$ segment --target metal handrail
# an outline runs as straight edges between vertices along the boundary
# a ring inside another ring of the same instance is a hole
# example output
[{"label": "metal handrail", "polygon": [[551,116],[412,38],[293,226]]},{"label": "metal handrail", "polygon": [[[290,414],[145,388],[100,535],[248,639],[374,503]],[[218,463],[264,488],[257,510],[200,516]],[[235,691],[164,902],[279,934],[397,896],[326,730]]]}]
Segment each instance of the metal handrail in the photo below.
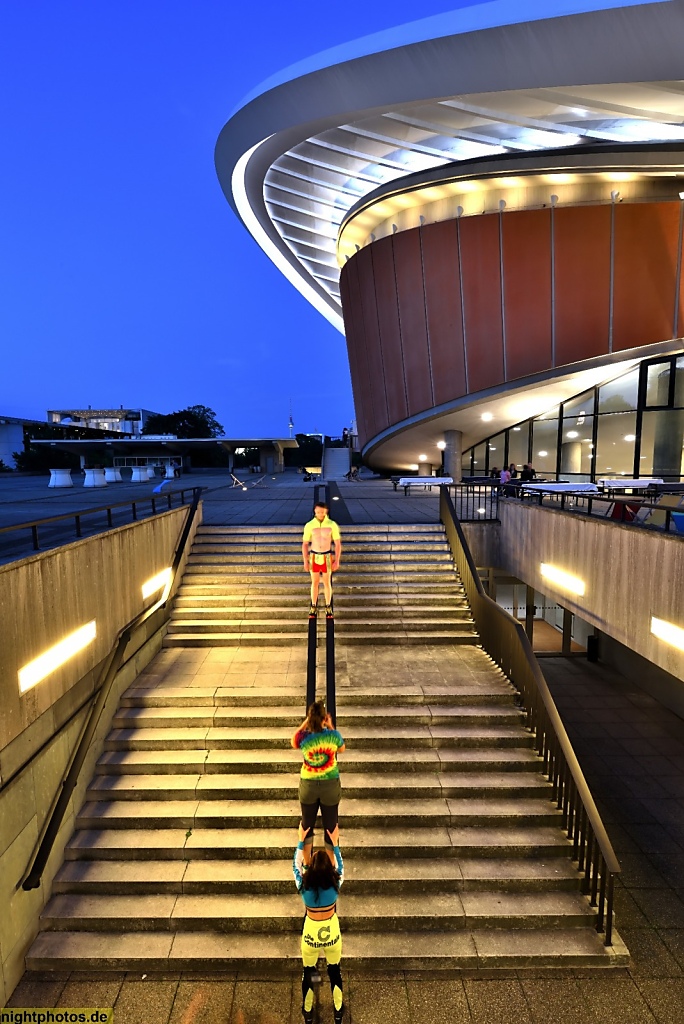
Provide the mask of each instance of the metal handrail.
[{"label": "metal handrail", "polygon": [[139,499],[120,502],[109,505],[95,507],[24,522],[7,526],[0,527],[0,534],[27,529],[32,529],[33,550],[40,550],[38,542],[38,527],[49,523],[67,519],[75,519],[75,531],[77,537],[81,538],[81,517],[107,511],[108,528],[113,527],[111,509],[132,506],[132,520],[137,521],[138,506],[147,502],[151,502],[152,514],[157,514],[157,502],[166,498],[168,510],[172,507],[171,498],[175,495],[181,494],[181,505],[185,504],[185,495],[186,491],[192,491],[194,497],[197,491],[201,491],[205,488],[188,487],[173,491],[169,491],[158,496],[150,495]]},{"label": "metal handrail", "polygon": [[120,667],[124,652],[134,632],[159,610],[167,611],[163,621],[169,619],[168,601],[185,549],[202,493],[205,488],[197,487],[187,514],[174,556],[169,579],[160,599],[150,608],[140,613],[120,631],[111,652],[106,659],[95,691],[96,697],[92,705],[73,757],[61,783],[61,789],[41,838],[37,851],[22,885],[23,889],[27,891],[38,887],[53,846],[98,724],[111,690],[112,684]]},{"label": "metal handrail", "polygon": [[[673,523],[672,514],[682,514],[684,507],[668,506],[660,504],[652,496],[630,495],[617,496],[609,490],[602,492],[570,491],[558,492],[541,488],[525,492],[525,502],[574,514],[584,514],[603,519],[607,522],[614,522],[646,529],[655,529],[677,535],[670,529]],[[641,521],[637,517],[642,510],[652,510],[664,514],[665,522],[663,526],[649,524],[647,520]],[[599,508],[609,503],[621,509],[618,516],[592,512],[594,503],[599,503]],[[668,494],[666,487],[660,487],[657,494]],[[500,496],[518,499],[518,495],[507,495],[504,493]],[[551,502],[547,506],[544,502],[545,498]]]},{"label": "metal handrail", "polygon": [[591,905],[597,907],[596,931],[605,933],[604,944],[612,945],[614,881],[621,869],[557,709],[522,625],[485,593],[447,488],[440,487],[440,518],[444,525],[452,553],[463,583],[483,648],[500,667],[520,694],[529,730],[534,734],[536,751],[543,760],[543,770],[552,785],[552,795],[562,813],[563,826],[573,845],[573,857],[583,875],[582,890],[589,894]]}]

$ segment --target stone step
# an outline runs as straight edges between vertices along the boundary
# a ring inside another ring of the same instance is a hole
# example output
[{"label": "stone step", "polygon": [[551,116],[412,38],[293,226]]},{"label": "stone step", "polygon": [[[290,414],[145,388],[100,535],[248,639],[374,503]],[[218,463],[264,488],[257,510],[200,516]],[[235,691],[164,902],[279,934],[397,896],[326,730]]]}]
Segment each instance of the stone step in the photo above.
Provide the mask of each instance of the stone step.
[{"label": "stone step", "polygon": [[[403,563],[398,567],[365,561],[347,568],[342,566],[335,575],[335,580],[338,585],[372,580],[378,576],[385,576],[392,582],[449,582],[458,580],[455,570],[449,562],[442,563],[436,570],[432,568],[432,559],[423,562]],[[252,564],[240,565],[223,560],[216,556],[204,556],[197,558],[190,555],[185,571],[189,579],[196,573],[211,573],[218,576],[229,577],[235,576],[244,577],[254,582],[265,582],[286,583],[295,580],[306,583],[307,578],[300,563],[291,567],[290,571],[279,565],[267,570],[262,559]]]},{"label": "stone step", "polygon": [[[161,859],[190,860],[229,859],[253,861],[292,857],[292,823],[288,827],[258,828],[127,828],[77,829],[65,848],[65,859],[70,860],[157,860]],[[573,846],[556,826],[498,827],[473,826],[439,826],[424,828],[400,828],[390,827],[344,828],[344,857],[374,860],[444,857],[495,858],[500,859],[569,857]]]},{"label": "stone step", "polygon": [[[234,621],[253,621],[264,626],[271,622],[278,628],[281,623],[288,621],[301,622],[302,615],[308,615],[307,601],[292,602],[278,606],[265,604],[255,607],[237,606],[233,603],[221,605],[216,602],[208,605],[186,599],[185,603],[176,602],[172,614],[173,621],[185,623],[199,620],[222,623]],[[394,606],[380,609],[368,602],[360,607],[345,607],[335,599],[335,614],[337,624],[353,622],[359,619],[381,625],[389,620],[415,623],[428,622],[446,623],[472,620],[469,608],[464,604],[457,607],[448,606],[444,607],[434,606],[405,607],[398,600]],[[325,614],[322,605],[319,609],[319,616]]]},{"label": "stone step", "polygon": [[[76,816],[76,827],[80,829],[99,828],[126,829],[143,820],[148,828],[204,829],[233,828],[248,828],[258,822],[265,828],[294,828],[300,816],[300,806],[294,784],[289,793],[273,800],[258,797],[250,800],[234,798],[219,800],[212,798],[170,799],[87,800]],[[439,796],[407,799],[402,794],[392,800],[350,798],[345,795],[340,818],[342,828],[371,828],[380,820],[393,828],[456,827],[515,827],[560,824],[561,812],[546,796],[499,796],[492,793],[486,797],[455,798]]]},{"label": "stone step", "polygon": [[[515,702],[515,692],[502,675],[500,684],[492,672],[493,677],[487,686],[463,684],[446,689],[398,687],[376,690],[372,693],[358,692],[347,687],[338,689],[338,701],[343,701],[343,706],[338,709],[338,716],[349,714],[377,715],[401,705],[421,713],[424,707],[438,704],[445,707],[478,708],[485,706],[512,706]],[[222,685],[190,686],[154,682],[154,677],[142,675],[124,694],[120,701],[120,707],[193,707],[199,704],[206,706],[243,708],[248,714],[255,706],[255,693],[251,687],[230,687]],[[258,691],[259,709],[287,707],[301,720],[305,693],[303,683],[297,686],[268,689],[260,687]]]},{"label": "stone step", "polygon": [[[86,792],[86,800],[173,800],[194,798],[204,800],[262,799],[275,800],[283,797],[290,798],[297,788],[298,778],[296,774],[274,773],[254,774],[250,773],[202,774],[198,773],[131,775],[113,774],[95,774]],[[362,799],[369,795],[376,799],[447,797],[513,798],[520,799],[530,795],[538,795],[550,799],[550,784],[536,772],[477,772],[457,773],[453,772],[367,773],[344,771],[344,799]]]},{"label": "stone step", "polygon": [[[301,706],[233,707],[219,707],[197,703],[193,706],[175,707],[120,707],[113,719],[113,726],[119,728],[145,727],[172,728],[180,724],[199,726],[235,726],[248,718],[253,729],[261,723],[267,726],[284,726],[293,731],[301,721]],[[426,704],[405,706],[397,705],[385,707],[382,713],[385,724],[391,722],[402,727],[414,725],[522,724],[523,713],[513,705],[445,706]],[[344,731],[350,726],[366,726],[373,713],[367,708],[353,708],[345,707],[338,710],[336,727]]]},{"label": "stone step", "polygon": [[[96,767],[96,774],[144,775],[207,774],[232,774],[239,775],[257,773],[297,775],[301,761],[301,752],[284,747],[279,749],[210,750],[203,748],[193,748],[166,750],[157,748],[138,750],[125,749],[105,750]],[[384,749],[381,759],[373,750],[361,751],[349,748],[341,756],[344,760],[343,772],[370,769],[380,776],[398,773],[430,771],[436,773],[457,771],[466,777],[472,773],[504,772],[516,775],[540,770],[541,760],[533,749],[488,747],[442,748],[393,751]]]},{"label": "stone step", "polygon": [[[285,727],[208,727],[179,726],[171,730],[152,728],[113,728],[105,741],[104,750],[182,749],[239,750],[264,746],[289,748],[293,729]],[[424,748],[492,746],[522,748],[532,746],[532,736],[515,726],[421,725],[413,727],[396,726],[392,728],[352,726],[345,729],[345,740],[352,745],[399,752],[403,749]]]},{"label": "stone step", "polygon": [[[53,893],[103,893],[123,895],[133,893],[184,893],[193,895],[235,893],[292,895],[293,885],[291,860],[246,861],[230,860],[67,861],[61,867],[53,883]],[[380,861],[349,858],[345,865],[344,897],[351,894],[393,894],[413,891],[418,878],[421,892],[448,891],[480,891],[507,890],[520,892],[575,891],[579,889],[582,876],[570,862],[557,857],[546,860],[511,860],[459,858],[448,857],[439,859],[384,860]]]},{"label": "stone step", "polygon": [[[129,929],[134,922],[140,931],[192,931],[272,933],[289,932],[302,933],[302,905],[292,895],[261,895],[258,900],[242,894],[198,895],[168,893],[153,895],[60,894],[51,898],[41,914],[42,927],[54,931],[120,931],[124,922]],[[596,914],[580,894],[569,892],[516,893],[464,891],[381,895],[340,894],[339,908],[344,924],[345,935],[357,932],[387,932],[478,929],[509,927],[519,929],[591,926]]]},{"label": "stone step", "polygon": [[[202,554],[203,552],[224,553],[231,556],[252,555],[260,553],[271,555],[276,554],[301,558],[302,545],[299,537],[286,541],[278,540],[271,543],[229,538],[199,536],[195,538],[192,548],[193,554]],[[359,553],[385,554],[387,552],[399,555],[406,553],[422,554],[449,553],[450,550],[446,539],[386,540],[370,537],[362,539],[355,537],[351,542],[344,544],[344,559]]]},{"label": "stone step", "polygon": [[[186,648],[199,647],[291,646],[294,638],[304,642],[307,636],[306,632],[276,633],[222,633],[200,634],[173,632],[166,635],[163,641],[163,648],[182,647]],[[384,633],[377,635],[371,632],[346,632],[343,639],[346,644],[357,644],[370,645],[374,644],[403,646],[455,644],[476,645],[480,642],[476,633],[466,633],[462,634],[437,629],[418,633],[410,630]]]},{"label": "stone step", "polygon": [[[472,970],[561,967],[580,968],[627,965],[630,957],[621,942],[607,950],[593,928],[555,928],[527,929],[488,929],[432,931],[427,942],[424,932],[378,933],[351,933],[344,943],[344,966],[348,969],[392,971],[415,970]],[[267,940],[262,934],[191,932],[121,933],[46,931],[38,935],[26,958],[27,969],[37,971],[106,970],[146,972],[233,970],[262,972],[266,968],[298,974],[302,971],[297,933],[270,934]]]},{"label": "stone step", "polygon": [[[218,525],[214,526],[201,524],[197,530],[197,534],[201,536],[224,534],[234,537],[250,536],[260,538],[264,536],[271,537],[275,534],[279,536],[295,536],[301,540],[303,525],[262,525],[258,526],[250,525],[236,526]],[[344,533],[350,537],[362,534],[380,537],[387,535],[405,534],[410,537],[420,534],[436,534],[444,536],[444,526],[440,523],[400,524],[351,524],[344,527]]]},{"label": "stone step", "polygon": [[[290,617],[252,618],[248,617],[232,618],[213,618],[209,616],[198,618],[190,618],[174,614],[168,624],[168,633],[183,632],[187,634],[219,633],[264,633],[271,630],[276,634],[301,632],[303,621],[308,629],[308,614],[300,609],[298,614],[294,614]],[[452,633],[473,632],[473,619],[449,615],[436,621],[431,618],[394,616],[382,617],[366,614],[361,624],[355,620],[345,621],[343,614],[335,618],[336,633],[344,634],[377,636],[381,633],[393,633],[398,630],[432,632],[436,629],[446,633]],[[323,618],[322,609],[318,617]]]},{"label": "stone step", "polygon": [[[374,593],[365,591],[358,595],[340,593],[335,590],[335,604],[336,610],[344,609],[345,615],[362,607],[373,605],[379,607],[393,609],[403,605],[405,612],[413,608],[420,610],[424,608],[447,609],[459,609],[467,606],[467,599],[464,593],[443,593],[438,595],[430,593]],[[174,599],[174,605],[176,609],[188,607],[247,608],[254,610],[264,606],[270,609],[290,608],[296,598],[295,594],[270,595],[261,593],[249,594],[236,594],[228,591],[220,592],[218,587],[213,588],[209,594],[203,594],[194,592],[205,588],[195,588],[183,583]]]},{"label": "stone step", "polygon": [[[219,592],[231,595],[249,597],[254,594],[273,594],[278,596],[309,595],[310,583],[303,572],[283,578],[283,582],[270,582],[252,576],[243,578],[235,576],[218,575],[198,566],[190,575],[184,575],[179,593],[188,594],[205,593],[209,595]],[[418,581],[411,579],[400,582],[389,580],[386,575],[381,579],[357,580],[354,584],[341,582],[335,576],[335,598],[345,595],[362,597],[366,594],[384,593],[389,596],[405,597],[442,595],[463,598],[464,590],[457,575],[444,582],[429,580]]]},{"label": "stone step", "polygon": [[[256,544],[254,551],[237,550],[226,545],[203,544],[193,546],[190,557],[191,562],[205,561],[209,563],[218,562],[246,567],[253,565],[264,566],[266,560],[280,571],[302,571],[301,545],[297,551],[294,546],[286,551],[265,550]],[[397,550],[396,546],[378,549],[375,544],[369,544],[366,549],[354,546],[351,550],[345,546],[343,566],[372,565],[381,568],[390,567],[396,563],[403,567],[404,563],[423,566],[437,564],[441,566],[445,563],[452,561],[451,553],[446,544],[431,548],[415,545],[408,545],[406,550]]]}]

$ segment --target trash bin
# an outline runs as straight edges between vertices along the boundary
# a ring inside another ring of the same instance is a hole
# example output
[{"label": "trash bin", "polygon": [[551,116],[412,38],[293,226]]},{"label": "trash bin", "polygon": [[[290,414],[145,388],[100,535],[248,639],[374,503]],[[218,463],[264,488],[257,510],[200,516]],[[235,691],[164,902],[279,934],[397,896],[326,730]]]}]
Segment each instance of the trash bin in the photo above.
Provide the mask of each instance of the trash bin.
[{"label": "trash bin", "polygon": [[587,636],[587,660],[590,662],[598,662],[599,658],[599,638],[596,634]]}]

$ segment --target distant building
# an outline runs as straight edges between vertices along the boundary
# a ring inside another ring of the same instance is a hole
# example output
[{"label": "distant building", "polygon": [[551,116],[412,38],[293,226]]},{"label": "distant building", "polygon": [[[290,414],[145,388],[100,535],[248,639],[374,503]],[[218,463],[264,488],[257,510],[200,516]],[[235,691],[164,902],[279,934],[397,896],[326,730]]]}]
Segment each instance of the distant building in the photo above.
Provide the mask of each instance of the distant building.
[{"label": "distant building", "polygon": [[69,425],[114,431],[135,436],[141,435],[145,424],[149,417],[158,414],[152,411],[144,409],[126,409],[122,406],[118,409],[93,409],[90,405],[87,409],[53,410],[48,410],[47,414],[48,422],[56,424]]}]

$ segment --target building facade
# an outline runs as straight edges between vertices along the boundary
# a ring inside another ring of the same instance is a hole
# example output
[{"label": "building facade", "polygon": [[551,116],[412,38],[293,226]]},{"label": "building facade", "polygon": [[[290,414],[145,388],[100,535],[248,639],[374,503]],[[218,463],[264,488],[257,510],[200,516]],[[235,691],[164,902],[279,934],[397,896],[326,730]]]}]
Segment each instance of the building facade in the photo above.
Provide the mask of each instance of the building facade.
[{"label": "building facade", "polygon": [[674,481],[682,476],[681,360],[684,331],[684,296],[680,302],[684,213],[684,88],[677,40],[684,34],[684,14],[679,3],[545,5],[519,14],[504,2],[464,8],[339,47],[276,75],[248,97],[222,130],[216,149],[216,167],[226,196],[258,242],[301,292],[346,335],[362,455],[372,466],[407,471],[446,463],[452,474],[477,470],[503,432],[515,462],[526,422],[534,419],[538,438],[589,392],[600,406],[610,381],[636,373],[638,394],[619,409],[593,408],[592,433],[535,444],[528,429],[527,456],[545,471],[593,479],[600,466],[617,461],[639,476],[647,470]]}]

